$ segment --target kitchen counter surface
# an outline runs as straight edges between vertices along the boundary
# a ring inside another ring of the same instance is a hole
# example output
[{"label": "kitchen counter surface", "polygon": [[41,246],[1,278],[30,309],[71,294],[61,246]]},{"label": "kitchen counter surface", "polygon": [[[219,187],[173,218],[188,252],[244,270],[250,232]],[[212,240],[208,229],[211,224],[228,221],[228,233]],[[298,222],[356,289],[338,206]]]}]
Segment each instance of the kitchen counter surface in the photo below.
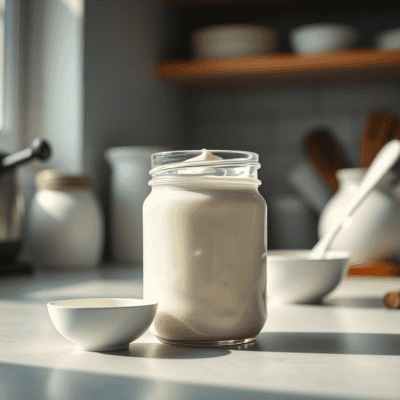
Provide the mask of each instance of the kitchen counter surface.
[{"label": "kitchen counter surface", "polygon": [[105,266],[93,272],[67,273],[40,273],[25,277],[0,277],[0,400],[45,399],[150,399],[154,400],[231,399],[400,399],[400,310],[387,310],[382,303],[382,297],[389,291],[400,290],[400,278],[345,278],[339,287],[319,305],[268,306],[268,321],[254,344],[228,348],[204,349],[171,346],[159,343],[149,331],[130,346],[129,350],[109,353],[100,353],[80,351],[56,331],[49,318],[46,306],[47,301],[77,297],[142,297],[142,276],[140,266]]}]

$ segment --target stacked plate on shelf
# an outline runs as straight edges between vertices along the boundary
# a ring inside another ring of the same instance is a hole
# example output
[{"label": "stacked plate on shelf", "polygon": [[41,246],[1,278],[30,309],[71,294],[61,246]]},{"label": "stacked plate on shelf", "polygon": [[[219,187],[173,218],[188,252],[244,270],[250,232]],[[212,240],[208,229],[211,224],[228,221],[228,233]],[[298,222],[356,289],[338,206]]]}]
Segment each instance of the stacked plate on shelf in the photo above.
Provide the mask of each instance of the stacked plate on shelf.
[{"label": "stacked plate on shelf", "polygon": [[192,36],[192,49],[193,55],[197,58],[210,58],[250,56],[260,54],[270,53],[275,51],[278,36],[276,31],[271,28],[261,26],[246,24],[237,24],[233,25],[216,25],[203,28],[194,32]]}]

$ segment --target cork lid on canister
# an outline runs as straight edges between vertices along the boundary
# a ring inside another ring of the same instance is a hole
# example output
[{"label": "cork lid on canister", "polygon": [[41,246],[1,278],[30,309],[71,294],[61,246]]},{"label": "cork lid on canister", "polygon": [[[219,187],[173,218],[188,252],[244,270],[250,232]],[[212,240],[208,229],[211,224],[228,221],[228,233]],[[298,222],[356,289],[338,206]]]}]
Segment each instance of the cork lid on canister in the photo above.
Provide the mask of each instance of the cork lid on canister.
[{"label": "cork lid on canister", "polygon": [[39,190],[52,190],[75,189],[89,189],[92,185],[92,181],[91,177],[87,174],[67,174],[51,169],[40,171],[36,176],[36,188]]}]

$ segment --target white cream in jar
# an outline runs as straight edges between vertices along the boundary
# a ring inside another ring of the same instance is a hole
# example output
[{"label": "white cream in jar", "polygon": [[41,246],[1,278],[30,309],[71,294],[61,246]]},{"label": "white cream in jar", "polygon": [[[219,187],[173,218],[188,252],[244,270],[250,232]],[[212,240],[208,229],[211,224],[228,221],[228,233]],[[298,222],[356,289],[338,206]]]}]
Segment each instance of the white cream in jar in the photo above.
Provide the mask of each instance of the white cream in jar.
[{"label": "white cream in jar", "polygon": [[144,259],[144,296],[159,300],[158,311],[151,329],[160,340],[168,343],[204,345],[217,345],[245,343],[254,340],[266,322],[266,203],[258,191],[257,170],[260,166],[257,154],[247,152],[213,151],[196,151],[157,153],[152,158],[153,168],[150,172],[152,191],[143,205]]}]

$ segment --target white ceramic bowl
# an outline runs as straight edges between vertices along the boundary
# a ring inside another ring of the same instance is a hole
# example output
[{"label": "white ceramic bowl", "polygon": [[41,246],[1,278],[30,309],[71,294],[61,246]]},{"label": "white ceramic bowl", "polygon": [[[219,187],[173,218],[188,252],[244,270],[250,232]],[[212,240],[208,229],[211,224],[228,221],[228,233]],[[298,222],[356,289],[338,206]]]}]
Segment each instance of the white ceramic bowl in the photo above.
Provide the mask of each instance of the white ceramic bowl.
[{"label": "white ceramic bowl", "polygon": [[268,299],[275,303],[311,303],[318,302],[338,285],[342,278],[346,270],[346,266],[351,254],[350,252],[328,251],[326,259],[314,260],[308,258],[310,250],[276,250],[267,252],[267,293]]},{"label": "white ceramic bowl", "polygon": [[289,34],[289,39],[294,52],[302,55],[323,53],[341,50],[351,47],[355,44],[358,36],[356,29],[350,26],[338,24],[323,24],[321,23],[301,26],[292,30]]},{"label": "white ceramic bowl", "polygon": [[376,47],[383,50],[391,50],[400,49],[400,28],[395,28],[397,29],[393,29],[382,32],[377,35],[376,34],[375,43]]},{"label": "white ceramic bowl", "polygon": [[249,56],[257,54],[262,54],[272,52],[276,49],[277,38],[278,36],[275,30],[266,27],[241,24],[233,25],[217,25],[199,29],[193,33],[192,37],[193,53],[196,58],[219,58],[230,57]]},{"label": "white ceramic bowl", "polygon": [[54,301],[47,304],[49,315],[55,327],[62,336],[74,343],[83,350],[96,351],[113,351],[126,349],[130,343],[140,337],[150,326],[156,313],[158,303],[139,299],[103,298],[88,298],[86,299],[77,299]]}]

